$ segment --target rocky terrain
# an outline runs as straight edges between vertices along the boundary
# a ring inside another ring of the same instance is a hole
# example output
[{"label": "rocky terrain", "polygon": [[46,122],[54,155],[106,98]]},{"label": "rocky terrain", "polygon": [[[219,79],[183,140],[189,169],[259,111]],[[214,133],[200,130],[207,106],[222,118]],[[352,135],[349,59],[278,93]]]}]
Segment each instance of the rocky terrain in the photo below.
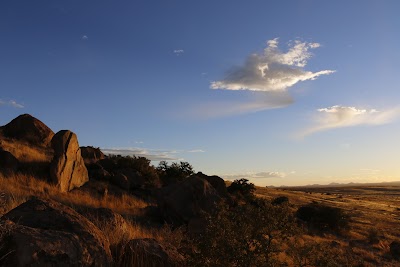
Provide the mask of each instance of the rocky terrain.
[{"label": "rocky terrain", "polygon": [[[382,205],[375,201],[375,205],[354,208],[347,198],[325,193],[311,194],[280,189],[257,188],[245,179],[237,180],[229,184],[219,177],[194,172],[192,166],[186,162],[168,164],[162,161],[157,168],[145,157],[105,156],[98,147],[79,147],[78,136],[69,130],[62,130],[55,133],[41,121],[25,113],[0,128],[0,266],[7,266],[352,266],[396,266],[400,257],[399,233],[382,227],[374,232],[372,222],[361,224],[367,215],[366,211],[378,208],[395,215],[386,224],[396,229],[399,216],[397,201]],[[373,213],[376,219],[380,213]],[[368,200],[362,199],[365,206]]]}]

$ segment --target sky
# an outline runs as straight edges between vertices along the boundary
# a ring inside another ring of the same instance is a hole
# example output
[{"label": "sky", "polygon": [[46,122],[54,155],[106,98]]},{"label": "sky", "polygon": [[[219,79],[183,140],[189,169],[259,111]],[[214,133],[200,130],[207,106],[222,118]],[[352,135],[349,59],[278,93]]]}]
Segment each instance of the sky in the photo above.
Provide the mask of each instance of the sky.
[{"label": "sky", "polygon": [[42,121],[54,131],[69,129],[77,134],[80,145],[100,147],[105,153],[146,156],[157,166],[159,160],[188,161],[197,171],[231,180],[245,178],[260,186],[267,186],[396,181],[400,181],[400,64],[400,20],[398,16],[400,1],[341,0],[333,1],[310,0],[252,1],[226,0],[178,1],[42,0],[2,0],[0,4],[0,126],[27,112]]}]

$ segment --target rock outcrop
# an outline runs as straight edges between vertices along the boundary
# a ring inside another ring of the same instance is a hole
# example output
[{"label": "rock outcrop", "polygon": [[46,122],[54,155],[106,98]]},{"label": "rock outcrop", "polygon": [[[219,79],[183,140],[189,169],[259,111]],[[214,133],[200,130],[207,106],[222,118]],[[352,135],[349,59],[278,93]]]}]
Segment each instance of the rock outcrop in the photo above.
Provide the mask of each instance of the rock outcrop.
[{"label": "rock outcrop", "polygon": [[60,191],[64,192],[72,190],[74,188],[79,187],[86,183],[89,179],[87,170],[82,157],[77,137],[73,132],[66,130],[61,130],[53,138],[51,142],[54,152],[54,157],[50,165],[50,175],[53,182],[59,187]]},{"label": "rock outcrop", "polygon": [[131,240],[127,243],[119,260],[119,266],[147,266],[178,267],[185,266],[183,256],[179,254],[175,248],[171,246],[164,246],[158,243],[156,240],[148,238],[143,239],[135,239]]},{"label": "rock outcrop", "polygon": [[85,147],[81,147],[81,154],[83,158],[86,165],[92,164],[97,162],[102,159],[105,159],[105,156],[99,148],[95,148],[91,146],[87,146]]},{"label": "rock outcrop", "polygon": [[50,143],[54,134],[54,132],[42,122],[28,114],[23,114],[14,119],[10,122],[1,128],[4,136],[9,138],[16,139],[27,142],[33,145],[40,146],[48,146]]},{"label": "rock outcrop", "polygon": [[2,247],[3,253],[9,253],[5,259],[0,263],[1,266],[110,266],[112,259],[108,240],[100,230],[92,223],[87,219],[70,208],[54,201],[32,198],[4,215],[1,219],[3,224],[11,225],[8,231],[7,237],[2,240]]},{"label": "rock outcrop", "polygon": [[219,204],[222,200],[215,188],[206,180],[200,177],[194,175],[181,182],[160,189],[157,198],[158,205],[163,214],[164,218],[175,225],[180,225],[189,223],[190,220],[201,217],[202,213],[211,213],[217,210]]},{"label": "rock outcrop", "polygon": [[13,154],[0,148],[0,171],[9,172],[14,172],[18,170],[18,168],[19,162],[17,158],[15,158]]},{"label": "rock outcrop", "polygon": [[223,179],[218,176],[215,175],[211,176],[206,175],[201,172],[199,172],[195,175],[206,180],[213,186],[220,196],[226,198],[228,197],[228,193],[225,182]]}]

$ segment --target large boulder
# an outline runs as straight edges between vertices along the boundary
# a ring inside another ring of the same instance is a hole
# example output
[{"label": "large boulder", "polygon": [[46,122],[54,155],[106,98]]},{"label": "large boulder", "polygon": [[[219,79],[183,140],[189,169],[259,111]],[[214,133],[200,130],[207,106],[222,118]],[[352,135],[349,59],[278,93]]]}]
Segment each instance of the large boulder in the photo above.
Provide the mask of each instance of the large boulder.
[{"label": "large boulder", "polygon": [[89,165],[97,162],[100,160],[105,158],[105,156],[99,148],[95,148],[91,146],[84,146],[80,148],[81,150],[81,154],[84,160],[85,164]]},{"label": "large boulder", "polygon": [[122,254],[119,258],[119,266],[127,266],[148,267],[153,266],[172,267],[176,266],[177,267],[185,266],[183,256],[179,254],[175,248],[171,246],[166,246],[162,245],[155,240],[148,238],[143,239],[134,239],[129,241],[125,246]]},{"label": "large boulder", "polygon": [[218,209],[218,205],[222,200],[215,188],[206,180],[194,175],[181,182],[163,188],[158,192],[157,199],[158,205],[165,219],[177,226],[179,225],[186,224],[192,219],[201,217],[203,213],[212,213]]},{"label": "large boulder", "polygon": [[196,174],[195,175],[208,181],[216,190],[221,197],[228,198],[228,193],[225,182],[221,177],[215,175],[211,176],[206,175],[201,172],[199,172]]},{"label": "large boulder", "polygon": [[49,145],[51,140],[54,135],[54,132],[42,122],[28,114],[23,114],[14,119],[10,122],[1,128],[5,137],[27,142],[34,145],[41,146],[45,146]]},{"label": "large boulder", "polygon": [[81,186],[89,180],[88,173],[83,160],[76,134],[68,130],[61,130],[52,139],[51,143],[54,150],[54,157],[50,165],[50,173],[52,181],[58,186],[61,192],[65,192]]},{"label": "large boulder", "polygon": [[10,172],[14,172],[17,171],[19,163],[18,159],[14,157],[15,156],[11,153],[0,148],[0,171]]},{"label": "large boulder", "polygon": [[102,232],[92,223],[87,219],[70,208],[55,201],[32,198],[4,215],[1,219],[2,223],[10,224],[14,223],[15,227],[9,227],[7,236],[1,241],[3,253],[10,253],[0,265],[5,266],[109,266],[112,261],[109,242]]}]

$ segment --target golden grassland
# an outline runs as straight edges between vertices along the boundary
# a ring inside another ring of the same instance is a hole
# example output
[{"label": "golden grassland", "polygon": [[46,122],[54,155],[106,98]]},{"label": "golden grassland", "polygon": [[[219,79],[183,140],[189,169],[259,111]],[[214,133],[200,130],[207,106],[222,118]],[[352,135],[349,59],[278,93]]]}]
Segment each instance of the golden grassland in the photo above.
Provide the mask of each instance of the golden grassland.
[{"label": "golden grassland", "polygon": [[[392,241],[400,239],[400,187],[387,187],[333,188],[310,189],[304,188],[300,190],[268,188],[257,187],[256,196],[271,200],[280,196],[285,196],[289,198],[290,208],[294,213],[300,206],[316,202],[343,209],[351,216],[349,230],[340,234],[331,232],[317,233],[305,231],[291,238],[280,245],[282,252],[278,255],[279,261],[285,263],[289,266],[311,266],[303,264],[310,255],[321,255],[328,257],[355,257],[342,260],[350,262],[347,266],[354,266],[355,261],[360,266],[398,266],[398,262],[394,261],[390,255],[389,245]],[[183,231],[172,230],[169,226],[157,227],[141,224],[140,221],[146,220],[144,210],[148,207],[154,205],[127,193],[115,195],[101,189],[107,186],[99,181],[96,188],[100,191],[95,194],[91,191],[83,188],[76,189],[66,193],[62,193],[54,186],[29,174],[20,173],[5,175],[0,173],[0,217],[10,210],[34,196],[57,201],[78,210],[103,207],[108,208],[122,215],[127,220],[127,227],[116,231],[111,222],[99,221],[95,223],[108,238],[111,244],[121,244],[135,238],[153,238],[164,244],[172,244],[178,247],[184,238]],[[371,242],[371,238],[375,238],[377,242]]]},{"label": "golden grassland", "polygon": [[314,202],[340,208],[350,215],[350,226],[348,231],[340,235],[332,233],[325,233],[321,235],[304,235],[298,241],[303,244],[309,241],[323,243],[336,242],[337,249],[346,250],[351,250],[351,253],[364,260],[363,266],[398,266],[399,262],[392,262],[390,255],[390,251],[389,246],[391,242],[399,239],[400,235],[400,187],[387,186],[355,186],[353,187],[300,188],[294,189],[257,188],[256,195],[263,198],[273,199],[279,196],[284,196],[288,197],[291,205],[294,210],[303,205]]}]

